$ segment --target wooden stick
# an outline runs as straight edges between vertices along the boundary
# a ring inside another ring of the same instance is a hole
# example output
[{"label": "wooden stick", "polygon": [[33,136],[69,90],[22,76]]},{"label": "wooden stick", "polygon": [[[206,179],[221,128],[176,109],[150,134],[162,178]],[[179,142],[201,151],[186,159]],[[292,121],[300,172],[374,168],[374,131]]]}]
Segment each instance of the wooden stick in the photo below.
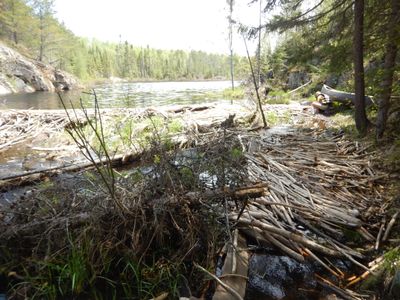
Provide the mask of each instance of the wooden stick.
[{"label": "wooden stick", "polygon": [[[253,220],[246,219],[242,217],[239,221],[239,223],[245,224],[261,228],[261,229],[266,230],[279,235],[309,247],[315,250],[327,255],[340,257],[342,254],[336,250],[328,248],[308,239],[305,237],[298,234],[292,233],[275,227],[264,223],[258,220]],[[236,217],[235,215],[232,216]]]},{"label": "wooden stick", "polygon": [[235,299],[239,300],[243,300],[243,299],[238,293],[238,292],[231,287],[226,284],[222,281],[216,276],[205,269],[196,263],[194,263],[194,266],[208,275],[218,282],[221,286],[229,292]]},{"label": "wooden stick", "polygon": [[388,225],[382,240],[385,241],[388,239],[390,232],[396,221],[397,216],[398,218],[399,212],[398,210],[392,217]]},{"label": "wooden stick", "polygon": [[316,261],[330,272],[335,276],[339,278],[341,278],[341,275],[335,271],[331,268],[315,255],[312,251],[307,248],[304,248],[304,251],[308,254]]},{"label": "wooden stick", "polygon": [[379,248],[381,237],[385,227],[386,221],[386,217],[383,218],[385,219],[383,219],[377,236],[375,246],[375,250],[378,250]]},{"label": "wooden stick", "polygon": [[302,85],[288,92],[290,94],[291,94],[303,88],[313,82],[311,81],[313,80],[309,80],[309,81]]}]

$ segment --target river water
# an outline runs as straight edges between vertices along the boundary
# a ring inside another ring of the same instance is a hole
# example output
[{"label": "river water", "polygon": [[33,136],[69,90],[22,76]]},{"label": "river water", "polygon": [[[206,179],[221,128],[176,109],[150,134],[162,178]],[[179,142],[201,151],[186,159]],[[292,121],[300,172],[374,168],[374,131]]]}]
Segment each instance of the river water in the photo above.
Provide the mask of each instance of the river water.
[{"label": "river water", "polygon": [[[230,81],[197,81],[193,82],[119,82],[99,84],[85,90],[66,91],[60,94],[67,107],[80,108],[80,98],[85,108],[94,108],[94,95],[87,92],[96,93],[100,108],[140,108],[152,106],[175,105],[187,105],[201,103],[231,101],[223,98],[223,90],[231,86]],[[57,135],[51,138],[41,133],[34,138],[18,144],[4,151],[0,151],[0,180],[5,177],[30,171],[61,166],[66,163],[72,163],[76,157],[71,155],[57,159],[53,159],[53,153],[40,150],[36,151],[34,147],[60,148],[60,143],[64,140]],[[35,92],[0,96],[0,118],[2,109],[44,109],[48,110],[63,109],[62,103],[58,94],[49,92]],[[236,82],[236,86],[240,83]]]},{"label": "river water", "polygon": [[[105,108],[139,107],[156,106],[176,104],[192,104],[216,101],[222,101],[226,100],[222,95],[222,91],[231,86],[230,81],[184,81],[182,82],[122,82],[98,84],[84,91],[91,92],[95,91],[100,107]],[[33,93],[13,94],[0,96],[0,109],[62,109],[63,107],[58,95],[50,92],[37,92]],[[80,90],[78,91],[69,91],[61,93],[61,96],[69,108],[71,104],[75,107],[79,107],[81,98],[84,106],[89,108],[94,106],[94,97]]]}]

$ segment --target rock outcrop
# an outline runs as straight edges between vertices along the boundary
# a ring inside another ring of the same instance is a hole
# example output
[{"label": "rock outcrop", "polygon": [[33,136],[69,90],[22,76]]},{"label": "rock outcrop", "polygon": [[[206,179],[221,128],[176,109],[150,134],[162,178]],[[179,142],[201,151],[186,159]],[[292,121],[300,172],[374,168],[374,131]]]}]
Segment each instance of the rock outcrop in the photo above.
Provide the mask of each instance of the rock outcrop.
[{"label": "rock outcrop", "polygon": [[63,71],[55,69],[54,67],[44,64],[29,58],[25,57],[16,51],[0,43],[0,95],[3,94],[23,92],[69,90],[78,86],[78,82],[75,77]]},{"label": "rock outcrop", "polygon": [[294,72],[290,72],[288,75],[287,87],[291,90],[292,90],[304,84],[310,80],[310,77],[306,72],[302,71],[292,71]]}]

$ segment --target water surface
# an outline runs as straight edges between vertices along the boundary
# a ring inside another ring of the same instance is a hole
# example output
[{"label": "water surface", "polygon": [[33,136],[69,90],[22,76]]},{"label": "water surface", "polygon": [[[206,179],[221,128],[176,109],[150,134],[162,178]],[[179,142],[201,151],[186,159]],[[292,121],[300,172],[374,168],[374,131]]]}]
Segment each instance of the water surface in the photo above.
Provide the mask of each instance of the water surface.
[{"label": "water surface", "polygon": [[[209,102],[219,100],[229,100],[223,98],[222,91],[231,86],[230,81],[190,81],[186,82],[128,82],[106,83],[93,86],[93,90],[87,88],[87,92],[95,91],[101,108],[123,108],[155,106],[178,104],[186,105]],[[32,93],[14,94],[0,96],[0,109],[62,109],[63,107],[57,94],[49,92],[36,92]],[[81,98],[84,106],[89,108],[94,106],[94,97],[80,90],[78,91],[68,91],[60,94],[70,108],[71,103],[75,107],[79,107]]]}]

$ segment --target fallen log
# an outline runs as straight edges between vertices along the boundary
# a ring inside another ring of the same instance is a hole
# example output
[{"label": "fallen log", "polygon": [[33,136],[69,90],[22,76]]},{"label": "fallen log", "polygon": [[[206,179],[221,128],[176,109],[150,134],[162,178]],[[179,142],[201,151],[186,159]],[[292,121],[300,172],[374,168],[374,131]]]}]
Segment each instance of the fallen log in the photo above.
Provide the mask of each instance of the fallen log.
[{"label": "fallen log", "polygon": [[[343,103],[352,102],[350,103],[354,104],[355,95],[356,94],[347,92],[336,90],[324,84],[321,90],[321,93],[328,95],[331,99],[331,100]],[[365,103],[366,107],[368,107],[374,104],[373,99],[369,96],[365,96]]]}]

